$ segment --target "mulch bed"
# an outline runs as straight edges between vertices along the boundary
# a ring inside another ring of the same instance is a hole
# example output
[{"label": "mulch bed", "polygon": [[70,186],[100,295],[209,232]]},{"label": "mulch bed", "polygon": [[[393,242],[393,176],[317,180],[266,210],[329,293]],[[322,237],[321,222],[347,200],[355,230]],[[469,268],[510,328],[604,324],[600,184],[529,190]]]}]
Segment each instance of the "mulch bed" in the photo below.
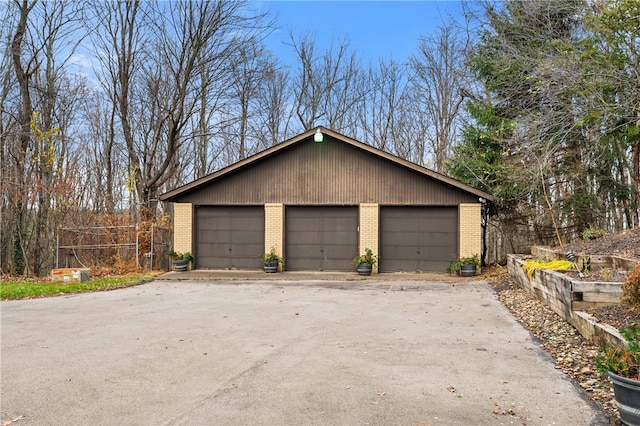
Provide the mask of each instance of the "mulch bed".
[{"label": "mulch bed", "polygon": [[573,270],[563,271],[558,271],[570,276],[573,280],[587,281],[618,282],[623,282],[627,275],[627,271],[605,268],[603,269],[599,269],[593,270],[586,274],[579,274],[578,271]]},{"label": "mulch bed", "polygon": [[607,234],[601,237],[590,240],[576,240],[569,243],[553,248],[558,252],[563,254],[568,251],[572,251],[577,254],[606,255],[612,255],[634,259],[640,259],[640,227],[639,227],[616,234]]},{"label": "mulch bed", "polygon": [[600,322],[610,325],[619,330],[635,323],[640,324],[640,310],[635,310],[628,306],[610,306],[589,311],[588,313],[594,316]]}]

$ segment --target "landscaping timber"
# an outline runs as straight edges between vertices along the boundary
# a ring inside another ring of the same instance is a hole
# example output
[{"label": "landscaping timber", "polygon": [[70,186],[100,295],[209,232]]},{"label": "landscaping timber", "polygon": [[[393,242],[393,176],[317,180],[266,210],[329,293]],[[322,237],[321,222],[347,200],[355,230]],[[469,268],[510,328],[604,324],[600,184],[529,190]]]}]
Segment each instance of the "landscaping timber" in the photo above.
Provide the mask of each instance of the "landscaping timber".
[{"label": "landscaping timber", "polygon": [[547,270],[536,270],[530,278],[523,268],[524,260],[520,259],[514,255],[508,255],[507,266],[511,278],[521,287],[549,306],[556,313],[573,326],[586,338],[600,345],[618,344],[624,342],[622,336],[612,327],[598,323],[594,317],[585,312],[600,307],[620,304],[622,293],[622,283],[614,282],[591,282],[576,280],[566,274],[559,272]]}]

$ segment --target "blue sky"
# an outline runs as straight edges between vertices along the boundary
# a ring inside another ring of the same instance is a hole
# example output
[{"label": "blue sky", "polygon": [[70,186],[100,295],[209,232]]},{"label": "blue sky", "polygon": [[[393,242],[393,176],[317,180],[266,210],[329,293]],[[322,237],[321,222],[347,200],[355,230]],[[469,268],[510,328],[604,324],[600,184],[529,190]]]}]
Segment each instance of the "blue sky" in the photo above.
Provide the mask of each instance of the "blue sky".
[{"label": "blue sky", "polygon": [[[310,32],[314,35],[319,54],[329,47],[332,41],[337,43],[347,37],[363,64],[377,63],[380,58],[392,58],[403,64],[416,50],[420,36],[427,36],[450,15],[457,17],[461,22],[462,1],[458,0],[388,1],[364,1],[360,0],[346,1],[263,0],[254,2],[262,11],[270,10],[279,27],[266,39],[267,47],[286,65],[290,65],[296,59],[290,46],[289,32],[299,35]],[[74,54],[70,63],[73,71],[85,75],[92,75],[92,52],[80,49]]]},{"label": "blue sky", "polygon": [[263,3],[265,8],[270,8],[276,17],[280,29],[267,38],[267,45],[279,58],[286,62],[291,59],[291,48],[284,44],[289,42],[289,30],[298,35],[311,31],[315,36],[317,47],[323,49],[329,46],[332,40],[337,42],[347,37],[360,58],[366,62],[377,62],[379,58],[393,58],[399,62],[404,62],[416,49],[419,37],[428,35],[450,15],[459,17],[462,10],[462,1],[324,1],[291,1],[281,0]]}]

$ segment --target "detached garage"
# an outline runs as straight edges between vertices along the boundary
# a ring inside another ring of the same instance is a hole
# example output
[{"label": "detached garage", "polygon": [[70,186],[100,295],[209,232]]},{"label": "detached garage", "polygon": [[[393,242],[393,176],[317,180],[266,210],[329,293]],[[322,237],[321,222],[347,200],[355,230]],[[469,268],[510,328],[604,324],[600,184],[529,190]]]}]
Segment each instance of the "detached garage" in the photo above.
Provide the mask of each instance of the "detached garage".
[{"label": "detached garage", "polygon": [[481,253],[481,205],[494,199],[491,195],[450,178],[324,128],[316,128],[221,170],[164,194],[160,200],[174,203],[174,251],[193,252],[195,269],[261,269],[260,255],[273,249],[285,258],[287,270],[353,271],[352,258],[369,248],[380,256],[378,267],[381,272],[445,271],[450,260]]}]

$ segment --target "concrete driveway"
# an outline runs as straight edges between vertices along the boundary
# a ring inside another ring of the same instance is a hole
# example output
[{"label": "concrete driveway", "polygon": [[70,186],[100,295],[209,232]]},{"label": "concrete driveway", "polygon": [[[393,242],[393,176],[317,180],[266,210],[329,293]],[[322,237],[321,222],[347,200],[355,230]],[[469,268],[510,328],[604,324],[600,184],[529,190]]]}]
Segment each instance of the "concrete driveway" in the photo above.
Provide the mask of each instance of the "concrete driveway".
[{"label": "concrete driveway", "polygon": [[488,283],[470,280],[430,281],[405,279],[381,279],[329,281],[255,280],[161,280],[121,290],[44,299],[1,302],[1,424],[32,425],[214,425],[234,424],[285,425],[321,424],[334,425],[386,424],[401,425],[488,425],[511,424],[542,425],[608,425],[608,418],[586,399],[586,394],[555,368],[553,361],[497,300]]}]

